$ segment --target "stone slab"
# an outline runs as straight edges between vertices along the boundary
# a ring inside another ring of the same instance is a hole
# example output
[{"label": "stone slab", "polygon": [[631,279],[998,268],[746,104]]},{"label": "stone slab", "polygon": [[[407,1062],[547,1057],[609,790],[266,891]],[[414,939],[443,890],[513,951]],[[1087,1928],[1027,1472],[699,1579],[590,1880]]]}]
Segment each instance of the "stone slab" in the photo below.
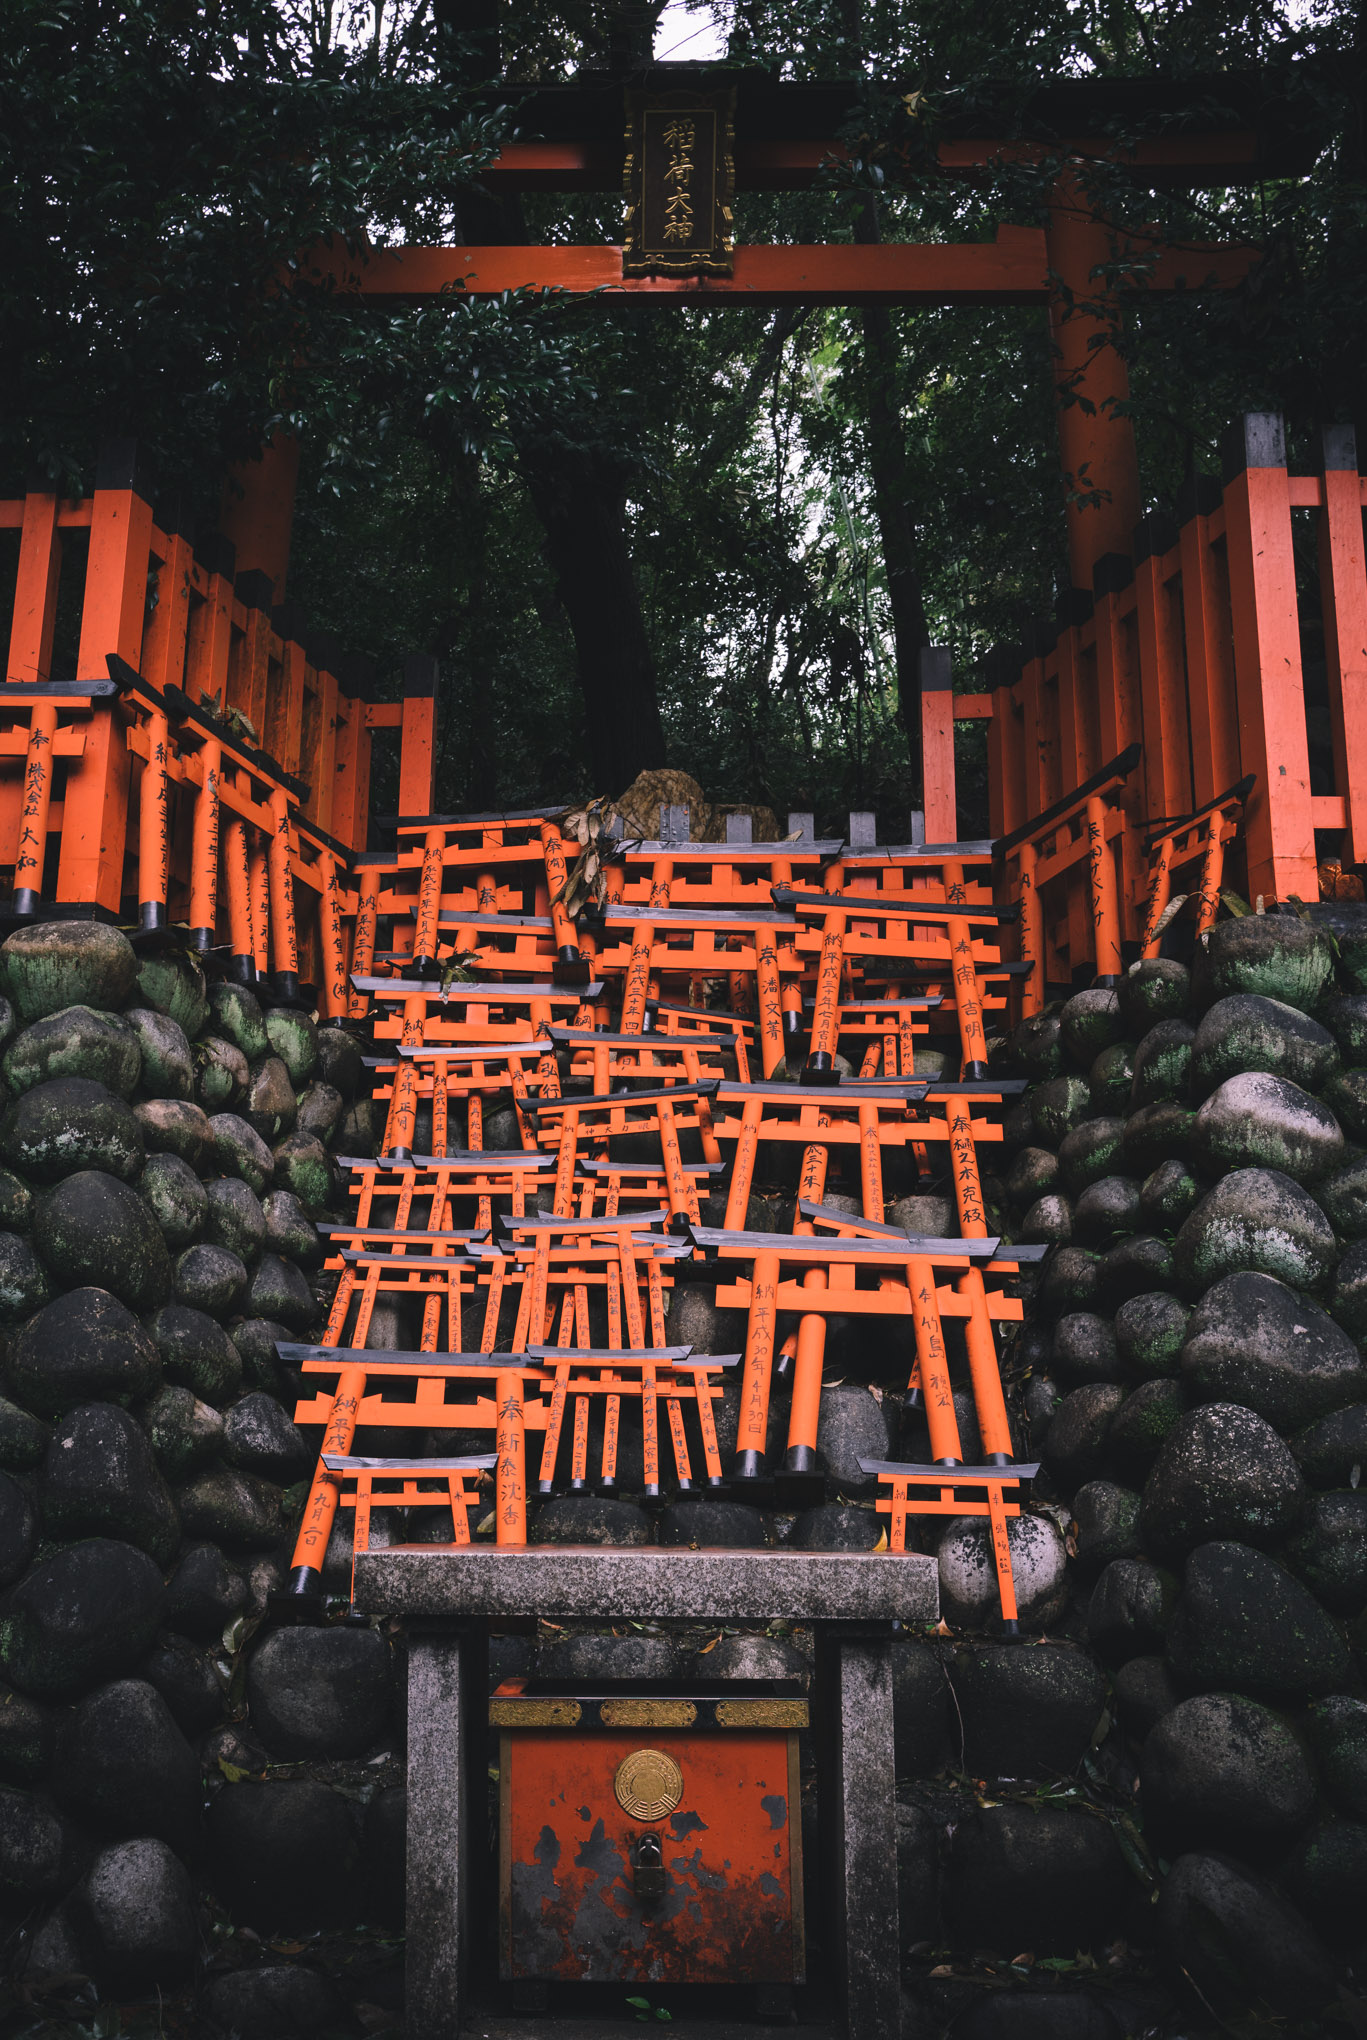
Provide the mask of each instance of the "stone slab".
[{"label": "stone slab", "polygon": [[394,1546],[357,1555],[355,1600],[365,1612],[410,1618],[495,1620],[542,1616],[557,1619],[609,1620],[618,1618],[692,1621],[935,1622],[939,1614],[937,1565],[933,1558],[919,1554],[546,1547],[468,1547]]}]

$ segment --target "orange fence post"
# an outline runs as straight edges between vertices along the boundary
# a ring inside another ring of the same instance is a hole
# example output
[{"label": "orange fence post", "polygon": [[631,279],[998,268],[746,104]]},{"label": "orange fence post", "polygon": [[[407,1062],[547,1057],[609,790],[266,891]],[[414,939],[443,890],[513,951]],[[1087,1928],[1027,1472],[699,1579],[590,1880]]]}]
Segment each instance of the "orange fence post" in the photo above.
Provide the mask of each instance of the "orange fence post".
[{"label": "orange fence post", "polygon": [[228,903],[230,974],[245,986],[255,984],[255,946],[253,941],[249,859],[246,825],[240,817],[230,814],[223,832],[223,857]]},{"label": "orange fence post", "polygon": [[283,787],[273,784],[270,795],[272,824],[268,847],[270,940],[275,978],[273,995],[281,1003],[290,1003],[298,999],[298,953],[290,838],[291,832],[288,795]]},{"label": "orange fence post", "polygon": [[1095,938],[1096,983],[1110,986],[1118,981],[1123,970],[1114,858],[1107,836],[1107,803],[1102,795],[1089,796],[1086,806],[1086,829],[1088,841],[1088,859]]},{"label": "orange fence post", "polygon": [[213,947],[216,939],[219,853],[221,746],[216,739],[206,738],[199,751],[201,781],[194,808],[191,861],[190,947],[203,954]]},{"label": "orange fence post", "polygon": [[772,1251],[761,1251],[754,1259],[740,1404],[734,1477],[738,1480],[761,1479],[767,1438],[770,1386],[774,1356],[780,1258]]},{"label": "orange fence post", "polygon": [[919,664],[923,787],[922,798],[927,842],[950,843],[958,841],[953,695],[950,655],[947,648],[926,646],[921,650]]},{"label": "orange fence post", "polygon": [[[137,671],[141,657],[153,514],[133,441],[115,441],[102,447],[93,502],[85,595],[77,663],[77,679],[106,679],[111,652]],[[93,707],[82,754],[72,761],[66,784],[57,883],[57,900],[97,906],[117,915],[121,906],[131,760],[113,705]]]},{"label": "orange fence post", "polygon": [[1345,801],[1349,833],[1347,862],[1367,863],[1367,558],[1364,554],[1362,499],[1354,428],[1337,424],[1324,430],[1321,441],[1324,505],[1319,515],[1318,547],[1321,594],[1337,788]]},{"label": "orange fence post", "polygon": [[423,819],[435,810],[436,723],[439,664],[435,658],[414,653],[404,660],[398,807],[401,816]]},{"label": "orange fence post", "polygon": [[[58,500],[54,493],[30,492],[25,498],[7,670],[8,681],[32,684],[49,680],[61,558],[57,522]],[[31,707],[14,872],[14,912],[20,915],[35,914],[41,902],[53,774],[52,744],[57,724],[56,703],[37,701]]]},{"label": "orange fence post", "polygon": [[1245,811],[1249,885],[1253,897],[1316,899],[1318,887],[1283,420],[1275,414],[1246,414],[1228,439],[1224,497],[1242,768],[1257,777]]}]

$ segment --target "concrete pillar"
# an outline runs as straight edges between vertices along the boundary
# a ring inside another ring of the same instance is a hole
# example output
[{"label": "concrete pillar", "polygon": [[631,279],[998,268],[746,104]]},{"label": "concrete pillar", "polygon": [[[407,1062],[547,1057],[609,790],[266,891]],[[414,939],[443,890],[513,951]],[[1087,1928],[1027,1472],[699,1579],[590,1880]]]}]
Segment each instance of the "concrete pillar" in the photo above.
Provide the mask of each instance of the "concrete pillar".
[{"label": "concrete pillar", "polygon": [[900,2040],[900,1956],[891,1647],[890,1636],[843,1637],[828,1632],[821,1640],[818,1659],[818,1693],[825,1760],[822,1773],[821,1829],[827,1899],[828,1946],[837,1963],[837,1987],[847,2040]]},{"label": "concrete pillar", "polygon": [[409,1639],[408,1698],[406,1949],[407,2018],[410,2030],[428,2040],[459,2040],[465,2006],[473,1888],[488,1872],[483,1866],[484,1808],[473,1801],[469,1783],[483,1753],[486,1644],[473,1630],[413,1630]]}]

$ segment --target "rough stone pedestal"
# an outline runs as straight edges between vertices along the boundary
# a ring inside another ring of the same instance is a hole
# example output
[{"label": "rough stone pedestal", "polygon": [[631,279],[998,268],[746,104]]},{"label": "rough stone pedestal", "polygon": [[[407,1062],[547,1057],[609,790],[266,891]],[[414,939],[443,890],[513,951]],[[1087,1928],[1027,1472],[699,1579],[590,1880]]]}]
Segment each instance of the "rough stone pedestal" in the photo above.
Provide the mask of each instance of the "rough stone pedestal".
[{"label": "rough stone pedestal", "polygon": [[848,2040],[898,2040],[899,1950],[890,1636],[893,1622],[932,1622],[939,1612],[935,1562],[918,1555],[704,1551],[396,1547],[358,1557],[356,1599],[366,1611],[402,1617],[410,1624],[408,1732],[408,2020],[426,2040],[459,2040],[466,2003],[466,1957],[471,1885],[488,1876],[476,1853],[484,1823],[471,1791],[480,1778],[487,1689],[486,1624],[516,1619],[733,1621],[783,1619],[815,1624],[818,1634],[818,1726],[824,1748],[821,1781],[826,1906]]}]

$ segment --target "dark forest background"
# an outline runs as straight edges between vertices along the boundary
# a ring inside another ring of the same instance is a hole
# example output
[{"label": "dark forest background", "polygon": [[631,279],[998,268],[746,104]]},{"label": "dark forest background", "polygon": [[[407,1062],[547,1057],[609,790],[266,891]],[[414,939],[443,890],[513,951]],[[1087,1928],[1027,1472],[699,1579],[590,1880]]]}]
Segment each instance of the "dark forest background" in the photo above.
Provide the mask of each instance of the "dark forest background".
[{"label": "dark forest background", "polygon": [[[1066,584],[1052,351],[1044,312],[1019,308],[697,312],[526,297],[361,313],[288,284],[297,256],[325,232],[385,239],[610,241],[620,238],[621,197],[494,199],[478,174],[518,121],[491,81],[554,82],[648,62],[659,11],[653,0],[413,0],[350,7],[316,0],[7,0],[0,62],[0,489],[55,475],[73,493],[88,485],[102,434],[137,434],[161,483],[211,524],[226,464],[291,429],[305,448],[290,589],[322,626],[376,661],[384,693],[409,650],[437,653],[444,667],[441,799],[455,809],[618,792],[640,764],[691,771],[713,798],[819,812],[870,806],[896,835],[917,792],[900,702],[911,695],[920,643],[949,645],[958,686]],[[1367,416],[1367,13],[1337,0],[1074,0],[717,0],[730,63],[788,78],[856,80],[852,168],[815,193],[738,195],[737,240],[988,239],[1000,221],[1039,224],[1059,158],[1039,94],[1058,78],[1130,78],[1186,87],[1194,117],[1248,106],[1285,144],[1290,173],[1233,189],[1163,192],[1097,167],[1095,189],[1114,220],[1262,244],[1267,259],[1242,290],[1132,306],[1113,338],[1128,356],[1146,505],[1162,509],[1194,473],[1217,473],[1220,432],[1240,409],[1281,409],[1304,457],[1321,422]],[[990,104],[1000,129],[1040,144],[1035,163],[954,182],[930,167],[936,134]],[[1141,100],[1110,138],[1165,131]]]}]

